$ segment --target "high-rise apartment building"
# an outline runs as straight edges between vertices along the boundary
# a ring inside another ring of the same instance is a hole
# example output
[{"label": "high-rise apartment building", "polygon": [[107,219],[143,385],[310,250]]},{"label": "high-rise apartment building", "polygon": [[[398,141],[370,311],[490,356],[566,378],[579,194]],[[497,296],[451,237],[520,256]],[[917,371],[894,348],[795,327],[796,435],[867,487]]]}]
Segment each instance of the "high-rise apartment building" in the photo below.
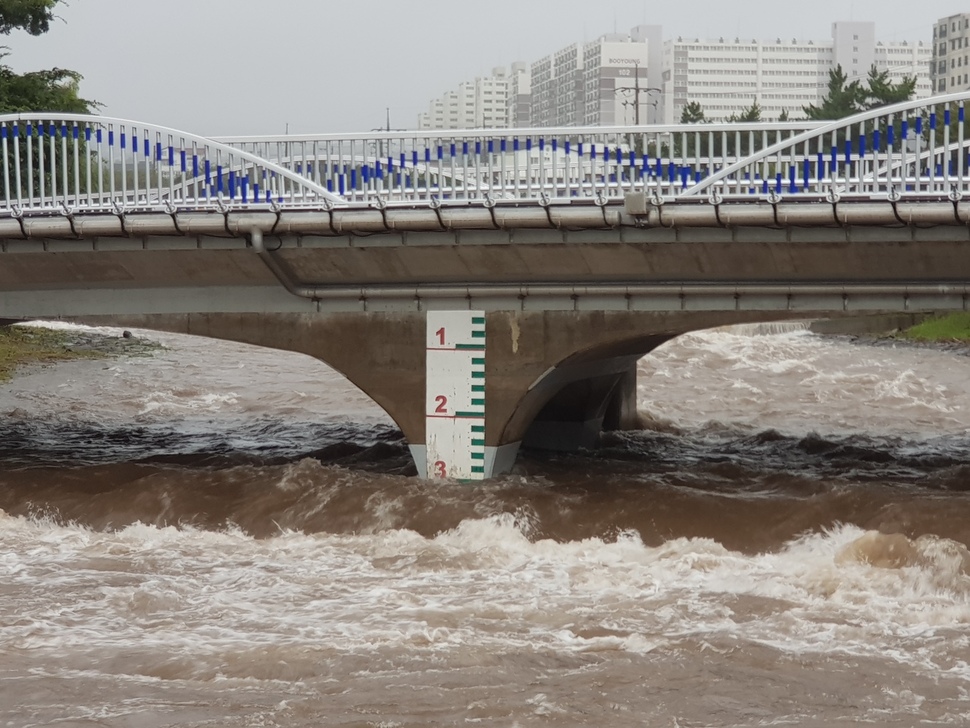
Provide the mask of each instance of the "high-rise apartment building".
[{"label": "high-rise apartment building", "polygon": [[471,82],[460,84],[457,91],[449,91],[430,103],[429,110],[419,116],[419,129],[460,129],[483,128],[509,128],[509,101],[510,81],[514,76],[517,68],[521,74],[523,64],[514,64],[512,77],[506,68],[494,68],[491,76],[477,78]]},{"label": "high-rise apartment building", "polygon": [[725,120],[758,104],[763,119],[802,117],[804,107],[819,104],[826,95],[830,71],[840,65],[850,80],[864,81],[871,67],[887,71],[894,83],[915,75],[917,99],[956,88],[970,88],[970,13],[940,20],[934,28],[934,43],[878,42],[874,22],[834,22],[830,38],[822,40],[776,39],[772,41],[721,38],[708,40],[678,38],[664,41],[661,26],[635,26],[629,34],[608,34],[586,43],[574,43],[529,64],[514,63],[510,71],[496,68],[491,77],[477,79],[435,100],[419,121],[421,128],[443,128],[591,126],[678,123],[688,102],[698,102],[708,120]]},{"label": "high-rise apartment building", "polygon": [[933,55],[930,70],[930,75],[933,92],[940,94],[961,91],[970,89],[970,12],[939,19],[933,27]]},{"label": "high-rise apartment building", "polygon": [[819,41],[777,40],[768,42],[741,39],[693,40],[676,39],[665,44],[664,89],[667,100],[665,123],[677,123],[688,102],[698,102],[709,120],[723,120],[742,113],[757,102],[765,119],[779,118],[783,112],[794,118],[801,116],[805,106],[819,103],[826,94],[830,70],[840,66],[850,80],[864,81],[873,65],[880,70],[888,70],[894,82],[911,75],[917,78],[916,97],[929,96],[931,87],[928,73],[932,50],[930,45],[876,42],[874,22],[838,22],[833,24],[832,39]]}]

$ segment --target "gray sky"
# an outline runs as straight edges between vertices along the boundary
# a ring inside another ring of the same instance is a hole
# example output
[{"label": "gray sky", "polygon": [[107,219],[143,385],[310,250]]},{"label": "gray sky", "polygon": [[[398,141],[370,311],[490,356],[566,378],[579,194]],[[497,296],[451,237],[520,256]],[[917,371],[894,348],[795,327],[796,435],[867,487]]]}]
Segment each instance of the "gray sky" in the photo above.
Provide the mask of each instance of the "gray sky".
[{"label": "gray sky", "polygon": [[811,0],[489,0],[475,3],[464,0],[114,0],[71,0],[58,11],[62,18],[46,36],[34,38],[19,32],[6,39],[11,55],[5,60],[18,71],[64,66],[83,73],[82,95],[104,103],[103,114],[163,125],[205,135],[285,133],[362,131],[385,125],[387,107],[393,128],[412,128],[430,100],[462,82],[517,60],[533,61],[568,44],[644,23],[664,25],[664,36],[827,39],[835,20],[874,20],[880,41],[930,41],[936,18],[970,10],[969,0]]}]

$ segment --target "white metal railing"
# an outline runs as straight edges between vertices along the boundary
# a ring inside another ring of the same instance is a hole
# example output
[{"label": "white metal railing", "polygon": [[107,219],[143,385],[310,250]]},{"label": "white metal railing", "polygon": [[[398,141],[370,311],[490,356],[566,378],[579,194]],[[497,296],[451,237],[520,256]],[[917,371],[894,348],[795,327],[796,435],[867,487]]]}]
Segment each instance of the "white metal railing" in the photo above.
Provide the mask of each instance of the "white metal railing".
[{"label": "white metal railing", "polygon": [[635,188],[663,198],[688,198],[709,195],[732,199],[778,195],[843,196],[940,195],[970,187],[965,106],[970,94],[966,92],[894,105],[833,122],[806,122],[491,130],[379,132],[362,135],[288,135],[269,137],[220,137],[220,141],[296,171],[350,202],[405,201],[532,200],[587,197],[616,198]]},{"label": "white metal railing", "polygon": [[230,202],[255,205],[277,203],[318,207],[325,199],[336,201],[336,197],[301,174],[238,149],[202,137],[154,125],[114,118],[71,114],[36,113],[32,114],[0,115],[0,153],[2,157],[0,208],[9,212],[100,210],[117,212],[139,209],[185,207],[204,209],[223,207]]},{"label": "white metal railing", "polygon": [[342,134],[286,135],[267,137],[219,137],[219,141],[295,171],[350,202],[449,201],[594,197],[615,198],[632,189],[648,186],[672,197],[717,170],[783,140],[787,140],[824,124],[804,121],[749,124],[721,124],[621,127],[568,127],[539,129],[379,132],[362,135]]},{"label": "white metal railing", "polygon": [[485,203],[512,200],[620,199],[628,191],[641,190],[659,198],[762,199],[766,196],[829,197],[961,196],[970,186],[970,134],[964,108],[970,91],[887,107],[835,122],[804,122],[498,130],[375,132],[364,135],[295,135],[210,139],[154,125],[105,117],[65,114],[24,114],[0,116],[0,214],[85,210],[115,212],[143,209],[221,209],[264,206],[321,207],[403,203]]}]

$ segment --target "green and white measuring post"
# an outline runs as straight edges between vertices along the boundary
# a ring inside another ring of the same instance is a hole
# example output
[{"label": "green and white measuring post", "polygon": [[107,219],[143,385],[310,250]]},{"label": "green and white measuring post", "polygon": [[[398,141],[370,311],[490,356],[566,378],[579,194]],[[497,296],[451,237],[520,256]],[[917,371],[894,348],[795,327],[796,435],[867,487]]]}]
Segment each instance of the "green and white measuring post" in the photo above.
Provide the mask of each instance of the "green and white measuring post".
[{"label": "green and white measuring post", "polygon": [[484,480],[486,474],[485,419],[485,388],[486,324],[485,313],[480,311],[433,311],[427,313],[426,362],[426,474],[428,479],[451,479],[467,481]]}]

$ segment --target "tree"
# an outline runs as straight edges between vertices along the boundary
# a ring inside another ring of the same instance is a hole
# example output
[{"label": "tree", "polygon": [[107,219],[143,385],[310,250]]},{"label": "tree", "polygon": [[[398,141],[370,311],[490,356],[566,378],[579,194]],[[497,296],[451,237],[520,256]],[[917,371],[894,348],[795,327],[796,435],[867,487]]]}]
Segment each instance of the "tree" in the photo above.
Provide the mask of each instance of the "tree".
[{"label": "tree", "polygon": [[803,108],[807,116],[811,120],[835,120],[871,109],[906,101],[914,96],[916,85],[916,76],[906,77],[898,83],[891,82],[888,71],[879,71],[874,64],[870,69],[864,87],[858,80],[848,83],[848,78],[840,65],[829,71],[828,93],[819,106],[811,105]]},{"label": "tree", "polygon": [[690,101],[684,106],[681,117],[680,123],[684,124],[703,123],[705,120],[705,115],[703,109],[699,103],[695,101]]},{"label": "tree", "polygon": [[[75,71],[57,68],[20,74],[15,73],[9,65],[0,62],[0,114],[30,111],[58,111],[76,113],[90,113],[99,107],[99,103],[79,97],[79,84],[82,77]],[[61,0],[0,0],[0,34],[9,35],[14,29],[21,29],[32,35],[39,35],[48,31],[51,21],[55,18],[54,9]],[[0,53],[0,61],[7,57],[9,53]]]},{"label": "tree", "polygon": [[804,112],[809,120],[835,120],[858,113],[863,110],[867,92],[862,87],[858,80],[848,83],[848,78],[839,64],[835,69],[830,69],[827,95],[823,99],[819,106],[811,105],[804,107]]},{"label": "tree", "polygon": [[22,29],[34,36],[46,33],[54,16],[53,12],[55,7],[60,0],[0,0],[0,34],[8,35],[13,29]]},{"label": "tree", "polygon": [[915,93],[917,80],[915,76],[905,77],[898,83],[892,83],[889,78],[888,70],[879,71],[874,64],[868,73],[866,97],[865,101],[867,109],[872,109],[907,101],[912,98]]},{"label": "tree", "polygon": [[729,122],[758,122],[762,120],[762,110],[756,99],[754,100],[751,106],[744,110],[739,114],[734,113],[726,120]]},{"label": "tree", "polygon": [[778,119],[779,122],[786,122],[790,120],[789,118],[789,114],[787,109],[783,109]]}]

